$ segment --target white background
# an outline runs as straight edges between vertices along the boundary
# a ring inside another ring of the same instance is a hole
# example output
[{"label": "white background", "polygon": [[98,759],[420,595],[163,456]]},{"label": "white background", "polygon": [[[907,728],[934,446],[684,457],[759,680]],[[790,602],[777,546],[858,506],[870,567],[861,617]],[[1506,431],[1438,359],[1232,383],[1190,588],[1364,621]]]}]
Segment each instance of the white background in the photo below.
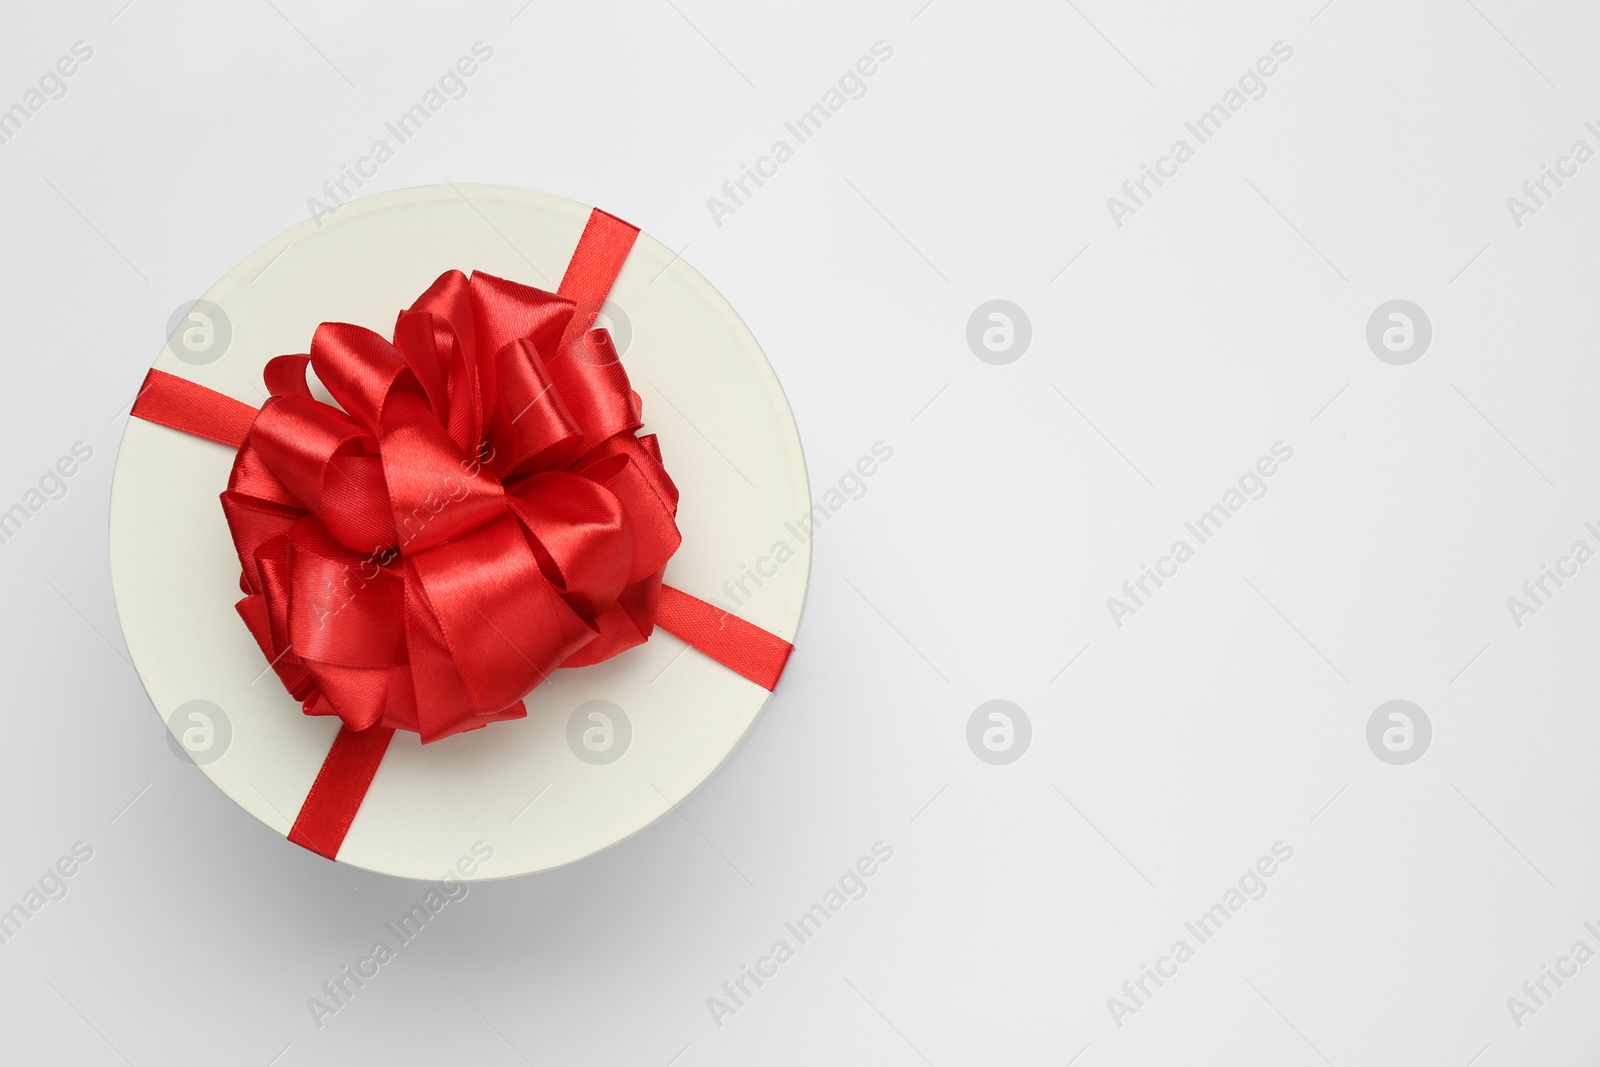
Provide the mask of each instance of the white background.
[{"label": "white background", "polygon": [[[18,901],[80,839],[95,855],[0,951],[0,1056],[15,1063],[874,1063],[1580,1064],[1600,1056],[1600,962],[1591,962],[1518,1028],[1505,1003],[1600,921],[1596,705],[1600,564],[1588,565],[1518,629],[1505,602],[1600,519],[1600,379],[1591,324],[1600,161],[1592,161],[1518,228],[1505,202],[1600,119],[1599,14],[1581,5],[1472,0],[1207,4],[839,3],[759,7],[696,0],[408,6],[115,1],[7,10],[0,28],[0,109],[81,39],[94,56],[0,151],[6,241],[0,271],[6,350],[0,508],[15,503],[79,439],[95,456],[0,552],[7,677],[0,909]],[[895,456],[820,533],[800,646],[780,690],[747,744],[680,812],[613,850],[546,876],[473,886],[319,1029],[306,1004],[427,888],[341,868],[285,843],[172,755],[117,634],[106,563],[106,498],[125,411],[176,309],[289,224],[477,39],[495,56],[365,187],[370,191],[454,180],[517,184],[604,205],[682,253],[731,300],[768,353],[794,406],[817,496],[881,439]],[[1105,603],[1280,439],[1295,456],[1138,614],[1114,626]],[[1107,1002],[1280,839],[1295,858],[1136,1014],[1114,1024]],[[1105,203],[1281,39],[1294,56],[1138,213],[1115,226]],[[880,39],[894,58],[720,228],[705,204]],[[706,1004],[880,839],[894,858],[733,1016],[715,1024]],[[1435,737],[1419,763],[1391,767],[1367,748],[1367,718],[1394,697],[1425,708]],[[1419,362],[1391,367],[1367,349],[1368,315],[1397,297],[1426,309],[1435,338]],[[1026,309],[1034,341],[1019,361],[995,367],[967,348],[967,317],[993,297]],[[967,748],[968,716],[996,697],[1026,709],[1033,743],[1017,763],[992,767]]]}]

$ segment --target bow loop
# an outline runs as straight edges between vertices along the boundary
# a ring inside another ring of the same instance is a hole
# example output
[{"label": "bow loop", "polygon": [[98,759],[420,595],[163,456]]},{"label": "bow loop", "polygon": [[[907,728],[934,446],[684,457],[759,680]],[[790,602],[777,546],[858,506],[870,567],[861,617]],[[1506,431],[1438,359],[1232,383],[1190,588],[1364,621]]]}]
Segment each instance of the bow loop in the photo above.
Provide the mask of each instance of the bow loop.
[{"label": "bow loop", "polygon": [[406,361],[394,346],[370,329],[343,323],[323,323],[316,329],[311,346],[310,363],[317,376],[346,414],[375,437],[378,433],[384,403],[400,377],[409,373]]},{"label": "bow loop", "polygon": [[287,396],[270,399],[263,407],[236,464],[236,473],[243,473],[259,465],[269,472],[292,503],[315,515],[340,542],[352,550],[369,552],[394,541],[387,491],[376,454],[377,443],[372,436],[337,409],[307,397]]},{"label": "bow loop", "polygon": [[505,472],[559,469],[583,450],[585,436],[547,371],[545,363],[533,343],[525,339],[510,343],[497,352],[497,409],[490,423],[489,442],[496,454],[495,469]]},{"label": "bow loop", "polygon": [[474,272],[470,279],[476,352],[490,358],[507,344],[524,339],[531,341],[540,351],[553,352],[575,308],[574,302],[559,295],[480,272]]},{"label": "bow loop", "polygon": [[604,329],[592,329],[578,334],[570,340],[549,369],[558,391],[568,400],[577,416],[588,446],[592,448],[615,436],[632,434],[643,424],[639,399],[632,389],[609,332]]},{"label": "bow loop", "polygon": [[632,528],[622,502],[602,485],[588,478],[562,471],[536,473],[519,485],[510,501],[511,509],[525,527],[544,574],[568,599],[591,619],[600,615],[617,599],[632,577],[635,552]]}]

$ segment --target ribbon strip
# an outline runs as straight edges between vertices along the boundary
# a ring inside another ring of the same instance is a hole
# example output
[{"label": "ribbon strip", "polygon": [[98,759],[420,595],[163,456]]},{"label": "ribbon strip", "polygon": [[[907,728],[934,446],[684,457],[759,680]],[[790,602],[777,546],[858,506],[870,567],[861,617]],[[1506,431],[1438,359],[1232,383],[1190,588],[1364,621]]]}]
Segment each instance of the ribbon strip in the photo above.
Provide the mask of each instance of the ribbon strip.
[{"label": "ribbon strip", "polygon": [[395,730],[376,726],[358,732],[342,725],[288,835],[290,841],[330,859],[335,857],[375,775]]},{"label": "ribbon strip", "polygon": [[254,407],[183,378],[152,368],[148,373],[132,409],[133,416],[236,448],[241,446],[258,412]]},{"label": "ribbon strip", "polygon": [[720,664],[770,691],[774,691],[793,649],[790,643],[724,610],[670,586],[663,585],[655,619],[656,625]]},{"label": "ribbon strip", "polygon": [[615,279],[622,267],[639,232],[629,224],[597,208],[592,212],[558,288],[557,295],[571,300],[578,305],[563,334],[560,351],[564,351],[575,337],[591,328]]},{"label": "ribbon strip", "polygon": [[[382,760],[395,730],[375,723],[363,730],[342,725],[288,835],[290,840],[329,859],[335,858]],[[653,623],[721,665],[768,690],[774,689],[794,648],[789,642],[683,591],[662,584]],[[259,413],[254,407],[194,382],[151,368],[133,406],[132,416],[236,448],[244,446]],[[638,229],[596,208],[591,214],[556,294],[577,306],[564,330],[559,353],[590,329],[637,236]]]}]

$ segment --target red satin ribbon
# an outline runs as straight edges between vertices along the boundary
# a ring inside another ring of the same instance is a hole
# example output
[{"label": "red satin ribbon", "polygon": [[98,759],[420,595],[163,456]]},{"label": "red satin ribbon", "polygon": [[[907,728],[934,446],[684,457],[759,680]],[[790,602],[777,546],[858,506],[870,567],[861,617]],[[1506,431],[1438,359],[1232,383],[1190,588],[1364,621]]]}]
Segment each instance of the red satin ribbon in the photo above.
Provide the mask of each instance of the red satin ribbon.
[{"label": "red satin ribbon", "polygon": [[[788,642],[660,581],[677,545],[676,495],[653,435],[639,436],[642,409],[605,331],[590,329],[638,233],[633,226],[595,209],[555,294],[482,274],[446,273],[397,321],[392,342],[357,326],[324,322],[306,355],[277,356],[263,373],[272,398],[259,410],[182,378],[151,369],[132,415],[240,449],[222,503],[242,564],[240,613],[280,678],[309,715],[337,715],[343,724],[290,833],[290,840],[331,859],[336,855],[396,729],[415,730],[425,742],[527,713],[521,699],[555,668],[593,665],[645,641],[657,625],[723,665],[771,691],[793,650]],[[305,380],[308,365],[340,405],[316,401]]]},{"label": "red satin ribbon", "polygon": [[383,726],[358,731],[341,726],[288,835],[290,841],[330,859],[335,858],[374,777],[395,731]]}]

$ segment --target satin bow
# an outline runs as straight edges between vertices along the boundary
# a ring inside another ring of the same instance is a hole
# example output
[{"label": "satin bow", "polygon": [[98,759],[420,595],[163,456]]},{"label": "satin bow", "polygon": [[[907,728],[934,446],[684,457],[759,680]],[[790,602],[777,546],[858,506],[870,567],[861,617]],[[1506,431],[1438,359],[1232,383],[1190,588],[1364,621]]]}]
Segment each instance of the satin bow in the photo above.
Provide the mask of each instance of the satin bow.
[{"label": "satin bow", "polygon": [[[674,519],[678,497],[653,435],[638,436],[642,408],[605,330],[586,330],[573,300],[488,275],[449,271],[398,317],[391,342],[360,326],[325,322],[315,332],[309,354],[271,359],[263,374],[271,395],[245,436],[221,502],[243,567],[239,612],[280,678],[309,715],[336,715],[352,730],[379,725],[418,732],[424,743],[526,713],[521,698],[558,667],[596,664],[649,638],[666,563],[681,541]],[[315,400],[305,378],[308,365],[339,406]]]}]

